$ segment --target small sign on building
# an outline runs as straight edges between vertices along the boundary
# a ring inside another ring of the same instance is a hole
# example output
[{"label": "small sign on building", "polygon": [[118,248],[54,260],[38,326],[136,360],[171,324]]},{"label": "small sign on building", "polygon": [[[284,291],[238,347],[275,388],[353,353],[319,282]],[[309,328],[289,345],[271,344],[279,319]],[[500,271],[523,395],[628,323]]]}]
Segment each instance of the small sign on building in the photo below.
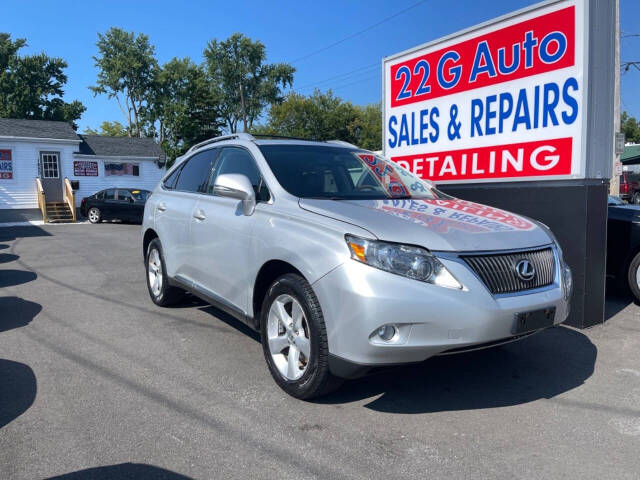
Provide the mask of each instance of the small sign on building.
[{"label": "small sign on building", "polygon": [[98,176],[98,162],[92,161],[73,161],[74,169],[74,176]]},{"label": "small sign on building", "polygon": [[12,161],[11,150],[0,150],[0,179],[4,180],[5,179],[13,179],[13,168]]}]

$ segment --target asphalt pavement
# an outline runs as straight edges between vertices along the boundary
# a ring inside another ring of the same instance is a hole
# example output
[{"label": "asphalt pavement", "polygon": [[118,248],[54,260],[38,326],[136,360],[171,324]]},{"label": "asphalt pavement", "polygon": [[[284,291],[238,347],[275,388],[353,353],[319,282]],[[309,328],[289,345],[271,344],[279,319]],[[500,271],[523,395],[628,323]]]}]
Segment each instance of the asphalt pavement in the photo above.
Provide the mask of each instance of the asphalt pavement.
[{"label": "asphalt pavement", "polygon": [[520,342],[489,350],[438,358],[347,383],[337,393],[314,402],[297,401],[280,390],[269,376],[257,334],[212,307],[193,299],[171,310],[156,307],[147,296],[138,225],[113,224],[0,227],[0,479],[183,478],[222,479],[269,478],[375,479],[428,478],[518,479],[523,478],[638,479],[640,475],[640,308],[621,296],[607,299],[607,323],[585,331],[560,326]]}]

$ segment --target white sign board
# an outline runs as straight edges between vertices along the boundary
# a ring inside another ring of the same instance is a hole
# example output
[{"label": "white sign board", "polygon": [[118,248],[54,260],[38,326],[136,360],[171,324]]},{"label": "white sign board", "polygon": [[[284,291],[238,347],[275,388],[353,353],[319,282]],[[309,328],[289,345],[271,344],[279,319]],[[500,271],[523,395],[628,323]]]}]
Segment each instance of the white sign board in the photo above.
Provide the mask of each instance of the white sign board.
[{"label": "white sign board", "polygon": [[542,4],[384,59],[383,64],[383,150],[385,155],[422,177],[440,183],[515,181],[585,178],[584,143],[586,124],[586,21],[583,1],[566,0]]}]

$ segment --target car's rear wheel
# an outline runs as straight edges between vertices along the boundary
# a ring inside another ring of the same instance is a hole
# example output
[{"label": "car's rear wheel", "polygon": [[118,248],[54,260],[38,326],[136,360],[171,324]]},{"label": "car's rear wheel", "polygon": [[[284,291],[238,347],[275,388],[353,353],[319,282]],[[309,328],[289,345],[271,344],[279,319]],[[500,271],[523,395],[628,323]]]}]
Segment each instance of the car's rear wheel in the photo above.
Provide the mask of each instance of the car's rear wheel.
[{"label": "car's rear wheel", "polygon": [[630,203],[635,204],[640,204],[640,192],[635,192],[632,197]]},{"label": "car's rear wheel", "polygon": [[88,218],[90,222],[95,224],[100,222],[101,220],[101,214],[100,210],[96,207],[91,207],[88,212]]},{"label": "car's rear wheel", "polygon": [[150,296],[153,302],[157,305],[165,307],[171,306],[180,302],[184,295],[184,291],[176,287],[170,286],[168,278],[161,244],[159,239],[155,238],[150,243],[147,249],[146,259],[147,273],[147,284]]},{"label": "car's rear wheel", "polygon": [[278,385],[289,394],[299,399],[309,399],[329,393],[339,386],[342,381],[331,374],[328,364],[329,353],[325,323],[319,303],[312,288],[304,278],[296,274],[287,274],[280,277],[271,285],[263,302],[261,313],[261,336],[264,354],[271,374]]}]

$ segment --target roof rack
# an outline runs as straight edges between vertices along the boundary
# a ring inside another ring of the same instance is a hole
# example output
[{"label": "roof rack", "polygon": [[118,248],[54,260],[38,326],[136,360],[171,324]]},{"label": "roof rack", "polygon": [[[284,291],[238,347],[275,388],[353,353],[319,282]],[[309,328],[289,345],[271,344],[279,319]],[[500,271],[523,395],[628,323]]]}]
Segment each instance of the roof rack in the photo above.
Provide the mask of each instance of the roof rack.
[{"label": "roof rack", "polygon": [[264,138],[285,139],[293,140],[308,141],[318,141],[316,140],[307,138],[303,138],[290,136],[277,135],[265,134],[253,134],[254,137],[260,138]]},{"label": "roof rack", "polygon": [[239,132],[241,133],[236,133],[217,137],[209,139],[192,146],[187,152],[188,153],[192,152],[207,145],[218,142],[233,139],[239,139],[241,140],[252,141],[256,139],[250,134],[246,133]]},{"label": "roof rack", "polygon": [[329,140],[325,142],[327,143],[331,143],[346,146],[357,148],[359,148],[357,146],[345,141],[341,140]]}]

